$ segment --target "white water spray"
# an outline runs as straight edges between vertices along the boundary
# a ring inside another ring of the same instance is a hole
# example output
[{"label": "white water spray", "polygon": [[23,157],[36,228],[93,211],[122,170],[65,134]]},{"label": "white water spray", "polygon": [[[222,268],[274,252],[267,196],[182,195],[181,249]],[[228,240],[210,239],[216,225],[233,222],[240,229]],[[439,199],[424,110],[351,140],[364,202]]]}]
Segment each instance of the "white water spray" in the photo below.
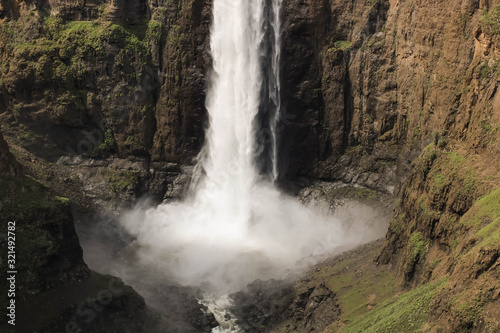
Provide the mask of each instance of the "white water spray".
[{"label": "white water spray", "polygon": [[[147,209],[137,209],[123,218],[123,225],[136,236],[139,247],[138,254],[143,261],[161,269],[171,279],[182,285],[202,286],[220,294],[239,290],[255,279],[280,278],[290,271],[312,264],[315,256],[328,254],[342,246],[359,244],[361,240],[358,235],[347,233],[338,221],[315,213],[276,189],[273,182],[266,181],[258,174],[255,163],[256,130],[254,126],[259,107],[263,76],[260,51],[263,37],[265,0],[214,0],[210,47],[213,58],[213,66],[206,104],[209,114],[210,126],[206,134],[206,143],[200,155],[199,168],[202,174],[186,200]],[[273,128],[273,179],[277,179],[277,134],[275,128],[279,114],[279,10],[280,0],[271,0],[275,35],[272,59],[274,82],[270,95],[277,107],[274,121],[270,122]]]}]

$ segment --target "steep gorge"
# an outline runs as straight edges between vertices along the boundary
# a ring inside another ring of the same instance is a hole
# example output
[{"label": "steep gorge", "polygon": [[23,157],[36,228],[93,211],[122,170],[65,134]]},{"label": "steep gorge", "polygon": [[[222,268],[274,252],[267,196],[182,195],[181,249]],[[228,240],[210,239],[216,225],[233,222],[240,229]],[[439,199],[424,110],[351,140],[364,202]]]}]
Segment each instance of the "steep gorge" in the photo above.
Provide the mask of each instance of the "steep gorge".
[{"label": "steep gorge", "polygon": [[[283,0],[283,24],[282,77],[284,106],[279,126],[281,138],[279,162],[283,186],[299,179],[301,185],[317,179],[361,185],[399,198],[383,249],[377,260],[381,264],[391,263],[396,267],[397,283],[402,291],[450,277],[433,302],[429,330],[494,332],[499,326],[499,250],[498,230],[500,169],[500,102],[497,90],[499,72],[499,4],[494,1],[457,0],[449,1],[355,1]],[[136,1],[104,3],[90,1],[76,4],[54,1],[39,3],[2,0],[0,11],[1,28],[0,41],[0,117],[4,134],[30,172],[39,175],[62,195],[72,197],[71,189],[80,188],[90,205],[120,207],[147,193],[159,202],[177,197],[188,179],[193,161],[203,143],[205,75],[211,61],[207,48],[212,2],[203,0],[151,2]],[[46,177],[46,169],[54,170],[52,177]]]}]

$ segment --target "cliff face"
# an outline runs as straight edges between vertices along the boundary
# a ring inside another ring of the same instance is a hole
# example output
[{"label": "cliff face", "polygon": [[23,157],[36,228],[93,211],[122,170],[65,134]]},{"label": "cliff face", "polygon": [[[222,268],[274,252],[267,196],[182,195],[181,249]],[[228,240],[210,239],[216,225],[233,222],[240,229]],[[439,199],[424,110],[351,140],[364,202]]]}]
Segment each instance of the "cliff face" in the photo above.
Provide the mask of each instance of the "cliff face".
[{"label": "cliff face", "polygon": [[17,162],[14,157],[10,152],[7,144],[4,139],[2,134],[0,132],[0,177],[11,175],[21,174],[21,166]]},{"label": "cliff face", "polygon": [[[474,329],[486,331],[497,325],[498,282],[498,185],[500,181],[500,98],[497,89],[500,72],[499,30],[500,4],[495,0],[410,1],[382,0],[347,1],[284,0],[283,23],[282,77],[284,106],[279,131],[281,135],[280,168],[285,179],[303,177],[337,180],[366,186],[400,197],[379,262],[392,262],[397,268],[400,288],[409,288],[450,277],[440,294],[450,302],[435,300],[431,324],[446,330]],[[137,194],[148,193],[160,200],[175,197],[186,180],[189,165],[203,142],[205,73],[211,62],[207,50],[211,2],[207,0],[177,1],[119,1],[107,4],[89,1],[76,4],[49,1],[38,7],[28,2],[1,0],[0,7],[1,32],[0,37],[0,117],[9,141],[37,155],[22,159],[32,173],[37,170],[36,158],[57,161],[55,175],[81,189],[96,202],[132,200]]]},{"label": "cliff face", "polygon": [[210,60],[207,54],[207,45],[211,3],[206,1],[152,2],[122,1],[107,3],[89,1],[74,3],[51,1],[39,5],[7,0],[2,5],[3,20],[1,24],[0,51],[2,61],[0,87],[0,112],[5,134],[12,140],[11,144],[22,147],[49,162],[60,162],[56,165],[59,178],[66,178],[77,185],[82,182],[91,184],[85,193],[99,203],[112,199],[123,203],[147,192],[160,201],[176,195],[183,178],[179,163],[188,165],[197,154],[203,141],[205,69]]},{"label": "cliff face", "polygon": [[428,326],[433,332],[466,330],[492,332],[498,328],[499,276],[498,218],[500,214],[498,194],[500,155],[500,114],[498,110],[498,20],[500,11],[499,2],[467,1],[403,2],[397,1],[331,2],[309,1],[285,1],[283,75],[287,105],[284,111],[282,165],[288,176],[300,175],[353,182],[395,194],[400,198],[378,263],[395,263],[398,284],[403,290],[448,279],[433,299]]},{"label": "cliff face", "polygon": [[[9,226],[9,238],[5,232],[0,239],[0,246],[15,252],[14,257],[2,255],[0,259],[6,263],[14,258],[14,265],[10,270],[19,272],[15,275],[14,290],[15,296],[7,296],[7,291],[1,298],[4,308],[11,304],[11,299],[15,300],[15,327],[6,323],[14,317],[8,317],[0,322],[0,331],[5,332],[52,332],[56,331],[123,332],[163,332],[169,330],[176,330],[184,332],[198,332],[209,331],[215,325],[212,314],[203,312],[196,299],[173,288],[161,291],[164,298],[175,301],[174,305],[167,307],[166,315],[158,314],[147,307],[143,298],[118,278],[90,271],[83,260],[83,254],[75,228],[69,200],[53,195],[47,187],[33,178],[22,174],[21,167],[14,158],[0,132],[0,218],[6,231]],[[4,280],[13,275],[5,271],[0,274]]]},{"label": "cliff face", "polygon": [[[285,110],[284,139],[287,148],[283,151],[288,176],[301,175],[359,183],[390,192],[397,183],[408,175],[410,163],[437,134],[449,139],[462,138],[468,127],[476,128],[478,124],[468,122],[477,97],[467,91],[471,86],[474,70],[487,60],[486,56],[494,51],[484,49],[489,43],[478,29],[478,22],[485,5],[473,1],[448,4],[437,2],[432,4],[418,3],[407,4],[387,1],[367,1],[355,4],[348,1],[325,2],[315,1],[303,2],[285,1],[284,64],[284,77],[287,106]],[[491,117],[491,111],[476,108],[476,122]],[[486,82],[479,81],[477,89],[486,89]]]}]

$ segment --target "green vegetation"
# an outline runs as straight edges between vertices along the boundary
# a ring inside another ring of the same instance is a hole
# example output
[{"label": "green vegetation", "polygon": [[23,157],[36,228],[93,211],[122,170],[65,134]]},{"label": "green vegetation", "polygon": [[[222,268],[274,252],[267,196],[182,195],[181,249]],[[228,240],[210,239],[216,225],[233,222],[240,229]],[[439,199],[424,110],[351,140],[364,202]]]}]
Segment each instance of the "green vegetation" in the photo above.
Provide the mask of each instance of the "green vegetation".
[{"label": "green vegetation", "polygon": [[157,44],[160,42],[162,34],[162,25],[159,23],[155,21],[151,20],[150,22],[149,20],[148,27],[146,33],[146,40]]},{"label": "green vegetation", "polygon": [[404,266],[404,271],[406,275],[411,275],[415,268],[415,266],[419,261],[427,252],[427,245],[422,236],[421,232],[414,232],[410,237],[407,247],[407,257]]},{"label": "green vegetation", "polygon": [[[119,50],[115,58],[115,63],[120,66],[127,66],[138,61],[143,64],[148,61],[151,51],[151,43],[158,43],[161,37],[162,26],[154,21],[147,21],[132,27],[97,21],[64,21],[53,16],[41,17],[36,14],[30,16],[30,22],[24,20],[5,22],[0,26],[0,39],[6,46],[13,56],[7,63],[3,64],[0,79],[5,86],[16,80],[23,79],[33,82],[41,83],[49,81],[67,87],[70,83],[81,80],[90,75],[96,69],[90,64],[104,58],[106,54],[106,44],[115,45]],[[30,24],[36,32],[30,34],[25,31]]]},{"label": "green vegetation", "polygon": [[432,207],[439,207],[444,202],[437,201],[440,197],[446,187],[454,187],[453,195],[458,199],[473,198],[477,190],[477,177],[475,171],[465,165],[466,159],[455,152],[442,152],[433,143],[424,149],[424,151],[420,159],[419,165],[423,172],[433,181],[428,183],[429,185],[428,189],[429,195],[433,198]]},{"label": "green vegetation", "polygon": [[334,44],[335,48],[343,52],[345,52],[351,49],[353,43],[349,41],[336,41]]},{"label": "green vegetation", "polygon": [[103,142],[98,145],[96,154],[103,153],[108,153],[113,151],[115,142],[114,141],[113,133],[112,133],[111,129],[107,129],[105,133],[104,134],[104,138]]},{"label": "green vegetation", "polygon": [[[396,291],[395,286],[395,278],[391,271],[389,271],[385,265],[373,266],[373,257],[377,249],[373,252],[367,251],[361,256],[349,256],[333,264],[322,267],[321,270],[314,273],[313,280],[320,280],[324,281],[324,285],[334,292],[338,297],[342,311],[341,321],[345,323],[352,323],[357,321],[365,315],[393,296]],[[303,286],[304,290],[309,287]]]},{"label": "green vegetation", "polygon": [[[395,282],[394,276],[387,271],[381,271],[373,275],[368,275],[355,280],[356,271],[352,268],[350,274],[344,274],[340,277],[333,277],[327,282],[330,289],[338,293],[339,298],[343,311],[342,321],[346,323],[357,321],[363,315],[369,312],[371,307],[389,298],[393,295]],[[353,286],[348,286],[354,281]],[[373,300],[369,298],[372,294]]]},{"label": "green vegetation", "polygon": [[134,190],[138,184],[139,178],[137,172],[129,171],[121,171],[114,169],[110,169],[112,170],[107,170],[104,174],[108,180],[109,184],[109,189],[111,197],[118,197],[121,193],[126,192],[130,190]]},{"label": "green vegetation", "polygon": [[421,332],[427,321],[431,304],[434,296],[439,287],[441,287],[446,279],[438,282],[424,285],[414,290],[406,292],[395,298],[391,299],[376,307],[360,319],[347,325],[342,332],[347,333],[356,333],[360,332],[369,333],[380,333],[385,332],[389,333],[396,332]]},{"label": "green vegetation", "polygon": [[[5,176],[0,179],[0,195],[1,205],[0,216],[2,220],[15,219],[16,215],[20,214],[24,215],[39,214],[43,214],[44,211],[53,213],[61,218],[66,216],[66,211],[61,207],[69,207],[69,199],[53,196],[43,184],[28,176],[24,177],[17,177]],[[44,223],[42,220],[40,223]]]},{"label": "green vegetation", "polygon": [[369,6],[374,6],[378,4],[379,2],[379,0],[366,0],[366,4]]},{"label": "green vegetation", "polygon": [[16,222],[16,237],[17,261],[16,268],[24,273],[19,276],[21,288],[17,297],[22,300],[30,293],[38,292],[44,285],[55,283],[61,279],[60,275],[54,273],[54,263],[51,258],[61,253],[61,238],[67,236],[69,231],[68,226],[71,226],[71,212],[68,198],[54,197],[44,185],[28,176],[22,177],[5,176],[0,179],[0,217],[5,226],[9,220]]},{"label": "green vegetation", "polygon": [[328,49],[328,52],[331,53],[339,51],[344,52],[345,52],[349,51],[352,47],[352,45],[353,43],[349,41],[338,41],[334,42],[334,47]]},{"label": "green vegetation", "polygon": [[491,72],[491,69],[487,62],[485,62],[479,69],[480,73],[479,77],[481,80],[489,77]]},{"label": "green vegetation", "polygon": [[482,242],[478,245],[485,246],[500,246],[500,188],[478,199],[471,209],[465,214],[461,221],[464,226],[471,226],[480,230],[476,233],[482,238]]},{"label": "green vegetation", "polygon": [[488,11],[484,10],[483,15],[480,19],[480,24],[483,30],[487,33],[494,36],[500,34],[500,5],[495,5]]},{"label": "green vegetation", "polygon": [[399,214],[395,214],[391,221],[390,222],[390,230],[393,232],[398,233],[403,232],[406,221],[406,215],[405,213],[401,213]]},{"label": "green vegetation", "polygon": [[488,121],[488,120],[485,119],[481,119],[479,123],[480,126],[483,130],[488,131],[492,130],[492,127]]}]

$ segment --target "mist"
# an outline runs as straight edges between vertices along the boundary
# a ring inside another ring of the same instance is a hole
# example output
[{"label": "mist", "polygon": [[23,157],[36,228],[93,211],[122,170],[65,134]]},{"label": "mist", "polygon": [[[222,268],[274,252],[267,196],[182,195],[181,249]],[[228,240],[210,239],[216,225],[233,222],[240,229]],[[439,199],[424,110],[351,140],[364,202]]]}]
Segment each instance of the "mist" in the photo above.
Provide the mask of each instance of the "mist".
[{"label": "mist", "polygon": [[[280,117],[280,89],[279,78],[280,22],[279,18],[280,0],[267,1],[259,0],[246,1],[216,0],[213,5],[210,49],[213,59],[213,67],[209,75],[206,105],[209,116],[209,126],[206,132],[205,144],[199,156],[191,188],[184,200],[152,207],[138,207],[122,216],[120,223],[136,239],[137,257],[141,263],[156,268],[177,284],[188,286],[199,286],[218,293],[226,293],[238,290],[255,279],[280,278],[309,265],[317,260],[340,249],[371,240],[369,233],[356,220],[345,223],[339,219],[309,208],[278,190],[273,182],[279,177],[277,165],[277,121]],[[271,106],[268,110],[271,138],[270,169],[268,174],[260,174],[256,165],[256,151],[260,151],[256,121],[261,104]],[[272,59],[267,65],[272,69],[263,71],[265,57]]]},{"label": "mist", "polygon": [[[274,184],[279,177],[278,162],[278,123],[281,116],[279,74],[280,25],[279,12],[281,1],[252,0],[248,1],[216,0],[213,5],[213,23],[211,28],[210,51],[213,58],[213,67],[209,75],[206,105],[209,119],[204,146],[200,152],[190,188],[183,200],[154,206],[143,203],[121,215],[116,231],[122,227],[126,232],[118,232],[125,245],[119,262],[110,263],[112,258],[95,252],[86,254],[87,258],[103,269],[124,279],[158,308],[162,307],[157,286],[165,283],[197,288],[220,299],[243,288],[256,279],[285,279],[298,274],[326,257],[381,237],[385,231],[376,220],[381,220],[373,208],[347,202],[332,215],[329,209],[318,209],[318,205],[305,205],[295,198],[281,192]],[[256,120],[261,105],[269,106],[266,112],[271,136],[266,164],[271,166],[264,175],[257,167],[260,138]],[[269,52],[271,70],[263,71],[263,51]]]},{"label": "mist", "polygon": [[249,216],[243,218],[237,207],[221,210],[223,191],[221,187],[209,197],[200,196],[181,202],[161,205],[157,207],[138,207],[122,217],[121,222],[127,231],[136,237],[138,260],[147,266],[156,267],[177,284],[185,286],[197,286],[222,294],[237,291],[256,279],[285,278],[291,274],[296,274],[328,256],[379,238],[385,231],[375,210],[365,205],[350,203],[337,209],[337,214],[328,216],[304,205],[297,200],[280,192],[268,183],[258,183],[252,189],[249,200]]}]

